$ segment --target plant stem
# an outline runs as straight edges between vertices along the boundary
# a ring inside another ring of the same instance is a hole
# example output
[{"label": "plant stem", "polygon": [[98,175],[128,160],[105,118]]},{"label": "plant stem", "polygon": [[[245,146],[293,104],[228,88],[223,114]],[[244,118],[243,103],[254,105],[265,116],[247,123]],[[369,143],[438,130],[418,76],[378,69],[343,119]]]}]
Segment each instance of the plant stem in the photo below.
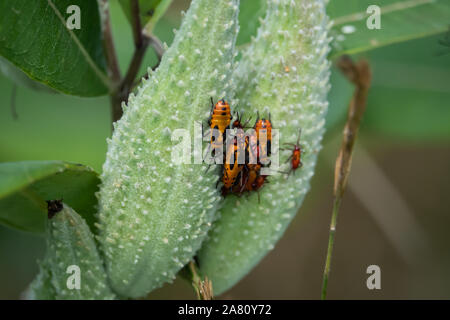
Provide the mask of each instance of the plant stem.
[{"label": "plant stem", "polygon": [[[162,57],[164,50],[162,45],[158,38],[146,29],[143,30],[141,25],[140,16],[139,4],[138,0],[130,0],[132,23],[133,35],[135,46],[135,51],[127,73],[122,83],[122,90],[129,92],[132,89],[134,80],[136,77],[143,58],[145,54],[148,44],[154,49],[158,59],[158,65]],[[148,28],[147,24],[145,27]]]},{"label": "plant stem", "polygon": [[[131,23],[132,27],[135,50],[131,61],[126,74],[122,80],[119,87],[118,92],[118,98],[121,104],[124,100],[126,102],[129,95],[133,87],[134,80],[136,77],[148,46],[148,40],[143,34],[141,25],[139,4],[138,0],[130,0],[131,14]],[[115,121],[119,119],[114,119]],[[119,117],[120,119],[121,113]]]},{"label": "plant stem", "polygon": [[133,84],[138,72],[148,46],[148,39],[145,38],[141,40],[141,47],[136,47],[131,61],[127,72],[120,86],[120,90],[124,99],[122,100],[125,101],[133,87]]},{"label": "plant stem", "polygon": [[158,63],[152,68],[155,69],[158,67],[158,66],[160,62],[165,51],[161,42],[157,37],[151,34],[150,35],[146,35],[149,41],[149,45],[153,48],[156,54],[158,59]]},{"label": "plant stem", "polygon": [[131,21],[135,48],[137,48],[141,47],[142,43],[142,31],[140,18],[139,14],[140,14],[139,4],[138,0],[130,0],[131,16]]},{"label": "plant stem", "polygon": [[346,125],[344,128],[342,144],[336,162],[335,170],[334,193],[334,201],[330,227],[328,246],[326,260],[323,277],[323,281],[321,299],[325,301],[327,293],[328,282],[331,266],[331,262],[337,223],[337,219],[343,195],[345,191],[348,177],[350,172],[353,150],[356,138],[365,109],[371,80],[371,73],[368,61],[362,60],[356,64],[347,56],[342,56],[338,62],[338,66],[343,74],[355,85],[355,92],[350,102]]},{"label": "plant stem", "polygon": [[123,112],[122,107],[122,103],[126,101],[134,85],[135,80],[148,46],[151,45],[154,49],[158,58],[158,65],[163,53],[162,45],[158,39],[152,35],[144,35],[140,19],[140,12],[138,0],[130,0],[131,13],[132,19],[131,23],[132,27],[135,50],[131,62],[125,75],[122,79],[119,66],[111,29],[109,6],[108,0],[98,0],[102,21],[102,25],[103,45],[108,68],[109,75],[113,83],[113,88],[110,93],[111,113],[112,122],[115,122],[121,118]]},{"label": "plant stem", "polygon": [[102,18],[102,28],[103,42],[106,60],[111,79],[113,80],[115,86],[117,85],[121,79],[121,75],[116,53],[115,47],[112,34],[111,28],[109,8],[108,0],[99,0],[100,10]]},{"label": "plant stem", "polygon": [[112,123],[116,121],[121,117],[122,113],[121,100],[118,94],[118,87],[120,83],[121,79],[121,75],[114,43],[111,28],[109,6],[108,0],[98,0],[99,5],[102,24],[101,24],[103,45],[109,75],[113,83],[113,88],[110,92],[111,112]]}]

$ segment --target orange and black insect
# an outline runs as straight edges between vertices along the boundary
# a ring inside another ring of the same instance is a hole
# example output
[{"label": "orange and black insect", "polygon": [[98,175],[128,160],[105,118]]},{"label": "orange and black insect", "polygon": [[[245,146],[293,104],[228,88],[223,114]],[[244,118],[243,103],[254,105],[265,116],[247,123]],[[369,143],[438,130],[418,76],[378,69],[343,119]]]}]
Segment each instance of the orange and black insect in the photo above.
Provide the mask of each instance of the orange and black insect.
[{"label": "orange and black insect", "polygon": [[245,191],[250,192],[254,191],[258,192],[258,202],[260,202],[260,200],[259,189],[263,186],[266,181],[267,176],[262,175],[260,174],[261,166],[260,164],[253,165],[249,164],[245,167],[245,168],[243,172],[245,172],[244,176],[245,181],[241,188],[240,193],[241,194]]},{"label": "orange and black insect", "polygon": [[[232,126],[233,129],[237,129],[237,130],[234,136],[235,141],[236,141],[236,137],[241,145],[242,144],[244,139],[244,135],[245,136],[243,129],[244,131],[245,126],[248,122],[248,119],[243,125],[242,120],[242,115],[238,115],[240,114],[237,112],[236,113],[236,120],[233,121]],[[245,137],[245,144],[247,144],[247,138]],[[227,137],[230,138],[234,138],[232,137]]]},{"label": "orange and black insect", "polygon": [[[237,130],[235,133],[234,138],[238,140],[240,145],[245,147],[245,164],[249,163],[249,152],[248,148],[249,144],[249,136],[245,134],[244,129],[249,127],[246,127],[251,118],[248,118],[243,124],[242,119],[242,115],[237,112],[236,113],[236,120],[234,120],[232,124],[232,128]],[[255,136],[255,140],[256,142],[256,138]],[[253,162],[256,163],[256,161]]]},{"label": "orange and black insect", "polygon": [[224,195],[231,191],[241,177],[242,179],[241,173],[245,163],[239,163],[240,157],[240,153],[245,151],[240,149],[235,138],[234,143],[226,152],[225,162],[223,166],[222,179],[223,186],[222,191]]},{"label": "orange and black insect", "polygon": [[242,129],[246,128],[246,126],[251,119],[252,118],[247,119],[244,124],[243,122],[242,124],[242,114],[239,114],[239,112],[236,112],[236,120],[233,121],[232,127],[238,129]]},{"label": "orange and black insect", "polygon": [[[223,146],[225,139],[226,130],[230,128],[230,123],[232,118],[229,103],[223,99],[219,100],[215,105],[211,96],[211,106],[212,106],[210,119],[209,124],[211,131],[210,139],[211,147],[213,154],[215,149],[223,148]],[[216,130],[221,134],[217,137],[215,137],[214,130]]]},{"label": "orange and black insect", "polygon": [[245,183],[243,187],[242,191],[248,191],[248,192],[257,190],[258,189],[257,181],[260,176],[259,171],[260,173],[261,165],[259,164],[247,164],[246,169],[245,167],[246,172],[246,176]]},{"label": "orange and black insect", "polygon": [[[272,126],[269,113],[269,120],[264,119],[266,118],[259,119],[259,113],[258,118],[255,123],[254,128],[256,133],[257,145],[258,147],[256,152],[258,160],[258,163],[262,163],[267,164],[269,160],[268,158],[271,154],[272,130]],[[263,135],[265,135],[265,139],[261,139]],[[254,153],[256,150],[251,151]]]},{"label": "orange and black insect", "polygon": [[263,183],[268,183],[267,179],[266,181],[267,176],[259,175],[258,175],[252,185],[252,190],[257,192],[258,196],[258,203],[260,202],[260,198],[259,189],[265,184]]},{"label": "orange and black insect", "polygon": [[[260,171],[263,165],[268,164],[268,156],[270,156],[272,136],[272,126],[269,114],[269,120],[263,119],[259,119],[259,113],[257,119],[253,127],[255,133],[249,136],[243,134],[243,131],[238,132],[233,139],[233,146],[226,151],[225,162],[222,173],[222,181],[223,185],[222,192],[224,196],[231,193],[241,196],[245,192],[257,191],[263,186],[266,181],[266,176],[261,175]],[[232,129],[244,129],[249,121],[243,123],[242,116],[237,113],[237,117],[232,124]],[[238,163],[239,157],[243,155],[245,160],[243,164]],[[235,163],[230,163],[232,161]]]},{"label": "orange and black insect", "polygon": [[291,165],[291,167],[288,173],[289,175],[292,171],[295,175],[295,170],[302,167],[303,165],[301,161],[301,156],[303,152],[304,154],[303,148],[300,144],[301,130],[300,128],[298,135],[296,144],[292,143],[285,143],[284,145],[292,147],[292,153],[290,157],[289,157],[287,161],[290,161]]}]

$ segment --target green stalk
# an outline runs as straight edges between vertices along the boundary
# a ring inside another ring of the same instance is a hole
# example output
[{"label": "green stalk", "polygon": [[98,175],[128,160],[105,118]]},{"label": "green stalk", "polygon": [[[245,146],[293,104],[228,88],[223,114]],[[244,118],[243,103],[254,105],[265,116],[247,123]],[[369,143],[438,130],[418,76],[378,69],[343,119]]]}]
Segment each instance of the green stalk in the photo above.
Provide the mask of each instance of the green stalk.
[{"label": "green stalk", "polygon": [[339,210],[340,209],[341,199],[340,197],[335,197],[334,202],[331,221],[330,228],[328,245],[327,252],[326,262],[324,271],[323,280],[321,299],[324,300],[326,299],[329,275],[330,271],[332,255],[336,230],[337,219]]}]

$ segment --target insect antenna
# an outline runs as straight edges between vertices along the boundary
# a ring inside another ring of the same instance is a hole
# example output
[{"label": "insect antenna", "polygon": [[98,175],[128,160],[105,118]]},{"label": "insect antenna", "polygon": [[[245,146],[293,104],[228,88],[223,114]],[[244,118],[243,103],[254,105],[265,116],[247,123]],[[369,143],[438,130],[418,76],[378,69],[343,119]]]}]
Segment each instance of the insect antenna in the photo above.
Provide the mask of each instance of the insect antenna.
[{"label": "insect antenna", "polygon": [[300,127],[297,140],[297,145],[299,145],[300,141],[300,139],[302,130]]}]

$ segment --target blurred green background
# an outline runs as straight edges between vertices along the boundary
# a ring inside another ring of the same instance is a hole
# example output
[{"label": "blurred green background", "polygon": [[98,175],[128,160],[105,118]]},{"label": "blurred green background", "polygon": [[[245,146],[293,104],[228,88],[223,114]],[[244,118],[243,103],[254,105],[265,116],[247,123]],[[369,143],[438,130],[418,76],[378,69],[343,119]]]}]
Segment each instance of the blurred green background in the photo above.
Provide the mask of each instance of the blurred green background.
[{"label": "blurred green background", "polygon": [[[355,153],[348,191],[344,198],[339,220],[329,288],[329,298],[333,299],[450,299],[450,293],[450,215],[450,202],[447,197],[450,190],[450,47],[442,44],[445,32],[427,37],[383,47],[355,56],[369,60],[373,69],[373,84]],[[274,250],[245,278],[221,298],[246,299],[319,299],[332,203],[333,171],[347,108],[353,89],[337,71],[333,69],[327,132],[310,193],[296,218]],[[18,86],[13,99],[13,82],[0,74],[0,162],[27,160],[66,160],[82,163],[101,171],[111,124],[108,97],[83,98],[37,91]],[[17,299],[37,272],[36,260],[42,257],[45,249],[43,237],[0,227],[0,299]],[[126,70],[133,52],[133,43],[129,23],[115,0],[111,4],[113,30],[122,73]],[[169,45],[173,38],[173,28],[180,26],[181,10],[187,10],[189,1],[175,0],[156,28],[155,34]],[[187,282],[179,280],[156,291],[149,297],[161,299],[196,298]],[[366,267],[374,263],[381,267],[382,289],[369,291],[366,286]],[[149,48],[141,72],[156,63],[156,55]],[[240,41],[244,41],[258,25],[244,25]],[[252,11],[259,1],[244,0],[247,4],[242,14]],[[13,116],[13,106],[18,117]]]}]

